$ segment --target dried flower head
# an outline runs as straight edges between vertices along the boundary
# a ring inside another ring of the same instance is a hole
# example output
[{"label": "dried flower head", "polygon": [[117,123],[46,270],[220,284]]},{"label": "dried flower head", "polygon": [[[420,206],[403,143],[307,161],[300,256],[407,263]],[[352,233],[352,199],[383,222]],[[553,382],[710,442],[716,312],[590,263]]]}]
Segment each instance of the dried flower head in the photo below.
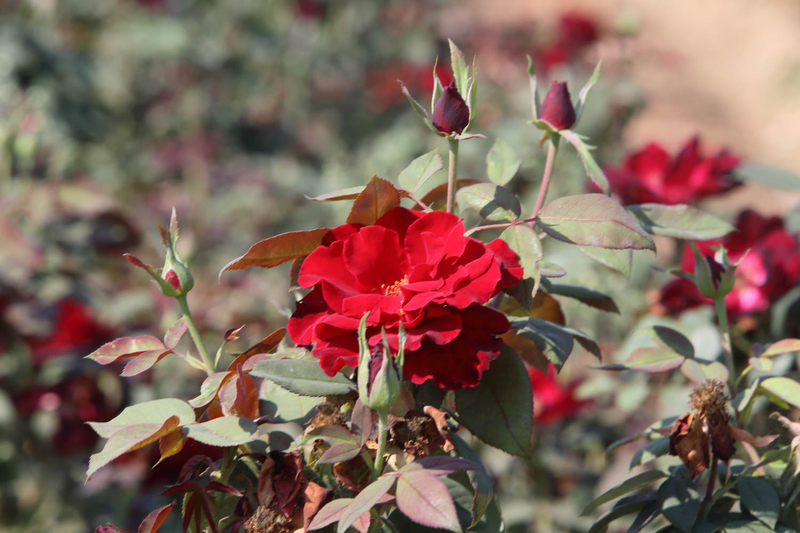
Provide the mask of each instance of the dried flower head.
[{"label": "dried flower head", "polygon": [[724,410],[728,397],[725,390],[725,385],[720,381],[713,379],[709,379],[694,389],[691,393],[689,400],[689,407],[701,414],[703,413],[708,414],[716,413]]}]

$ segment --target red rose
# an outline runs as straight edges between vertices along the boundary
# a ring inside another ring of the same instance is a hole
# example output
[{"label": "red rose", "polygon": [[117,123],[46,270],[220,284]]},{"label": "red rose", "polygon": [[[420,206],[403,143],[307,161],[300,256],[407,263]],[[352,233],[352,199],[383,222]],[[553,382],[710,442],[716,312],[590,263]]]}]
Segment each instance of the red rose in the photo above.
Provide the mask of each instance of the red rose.
[{"label": "red rose", "polygon": [[565,387],[558,382],[555,366],[550,363],[546,374],[534,367],[528,368],[532,386],[534,399],[534,420],[541,425],[552,423],[574,415],[591,402],[583,400],[577,400],[573,393],[578,384],[572,384]]},{"label": "red rose", "polygon": [[39,366],[51,358],[61,356],[71,352],[90,352],[112,338],[114,333],[106,326],[100,323],[95,319],[86,305],[77,300],[70,298],[65,298],[57,303],[55,307],[55,316],[52,330],[48,335],[28,338],[27,342],[30,348],[33,361]]},{"label": "red rose", "polygon": [[739,184],[732,179],[731,173],[737,166],[740,160],[723,150],[713,157],[703,157],[700,153],[700,145],[698,137],[693,137],[683,147],[674,158],[670,158],[669,153],[656,143],[648,144],[644,149],[626,158],[621,167],[616,168],[608,167],[604,169],[612,191],[617,194],[624,205],[647,203],[659,203],[672,205],[686,203],[691,204],[703,198],[727,192]]},{"label": "red rose", "polygon": [[401,320],[407,335],[404,376],[417,385],[431,378],[439,387],[454,389],[476,385],[492,360],[497,356],[502,343],[496,336],[510,329],[504,314],[482,305],[504,288],[516,285],[523,273],[515,254],[501,239],[486,244],[464,235],[463,222],[454,215],[442,212],[421,213],[398,207],[381,217],[373,226],[343,225],[331,231],[323,244],[305,259],[299,274],[299,285],[314,288],[298,305],[288,324],[288,331],[295,344],[314,345],[313,352],[326,372],[332,375],[346,365],[354,367],[358,364],[357,328],[364,313],[369,312],[367,335],[371,347],[381,342],[381,328],[385,327],[392,349],[398,348],[397,332]]},{"label": "red rose", "polygon": [[[735,224],[737,229],[719,241],[710,241],[697,243],[702,254],[709,255],[714,253],[710,246],[721,244],[727,249],[730,259],[735,262],[749,250],[736,269],[736,279],[733,291],[725,299],[727,311],[734,319],[746,314],[768,310],[771,304],[800,282],[800,240],[785,229],[779,217],[766,218],[751,210],[745,210],[739,216]],[[692,282],[684,279],[675,279],[662,288],[659,303],[670,313],[675,314],[712,301],[701,296]],[[688,245],[684,248],[681,265],[684,271],[694,272],[694,258]]]}]

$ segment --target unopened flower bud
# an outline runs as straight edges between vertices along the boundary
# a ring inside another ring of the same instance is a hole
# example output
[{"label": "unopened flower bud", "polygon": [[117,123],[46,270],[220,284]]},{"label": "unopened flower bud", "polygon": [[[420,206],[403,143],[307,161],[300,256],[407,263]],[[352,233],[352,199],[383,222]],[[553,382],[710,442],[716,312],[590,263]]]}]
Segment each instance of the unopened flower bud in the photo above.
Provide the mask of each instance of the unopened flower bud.
[{"label": "unopened flower bud", "polygon": [[374,351],[370,351],[366,337],[366,327],[367,313],[362,319],[359,329],[359,340],[360,354],[358,372],[358,387],[360,400],[368,408],[377,412],[387,412],[397,400],[401,389],[402,377],[403,355],[405,336],[402,328],[399,335],[400,347],[396,358],[393,357],[384,331],[383,345],[375,347]]},{"label": "unopened flower bud", "polygon": [[567,86],[566,82],[561,82],[553,81],[553,84],[542,102],[539,112],[539,119],[545,121],[557,130],[563,130],[568,129],[574,125],[576,121],[576,115]]},{"label": "unopened flower bud", "polygon": [[694,275],[695,284],[702,295],[708,298],[723,298],[733,290],[735,279],[735,265],[731,263],[724,249],[720,249],[714,256],[701,254],[697,247],[692,243],[692,248],[695,262]]},{"label": "unopened flower bud", "polygon": [[461,134],[466,126],[469,124],[470,116],[470,112],[469,108],[457,89],[454,81],[444,89],[443,93],[436,103],[433,110],[432,123],[437,130],[447,135],[456,134]]}]

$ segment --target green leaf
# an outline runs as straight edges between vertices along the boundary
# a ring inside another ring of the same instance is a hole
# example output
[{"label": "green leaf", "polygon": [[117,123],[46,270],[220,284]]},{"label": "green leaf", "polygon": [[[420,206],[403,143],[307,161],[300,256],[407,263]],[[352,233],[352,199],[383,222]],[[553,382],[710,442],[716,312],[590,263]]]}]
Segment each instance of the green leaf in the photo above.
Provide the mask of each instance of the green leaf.
[{"label": "green leaf", "polygon": [[701,384],[710,379],[715,379],[723,383],[727,383],[729,378],[729,371],[725,365],[716,361],[705,361],[698,359],[686,359],[680,366],[681,372],[689,379],[697,384]]},{"label": "green leaf", "polygon": [[337,443],[328,448],[316,462],[320,464],[334,464],[340,462],[347,461],[360,455],[362,449],[360,445],[353,443]]},{"label": "green leaf", "polygon": [[530,227],[525,224],[517,224],[505,229],[500,236],[519,257],[519,261],[524,270],[524,277],[537,280],[539,277],[538,263],[542,260],[543,255],[541,242],[535,232]]},{"label": "green leaf", "polygon": [[319,365],[318,361],[307,359],[273,359],[258,362],[250,373],[254,376],[265,378],[294,393],[303,396],[319,397],[328,396],[341,396],[356,390],[356,386],[350,379],[339,373],[329,377]]},{"label": "green leaf", "polygon": [[348,528],[360,517],[374,507],[378,502],[392,487],[396,479],[395,475],[385,475],[380,477],[362,490],[348,506],[344,509],[339,520],[337,528],[337,533],[345,533]]},{"label": "green leaf", "polygon": [[628,206],[627,210],[635,217],[646,231],[652,234],[691,240],[706,240],[719,238],[735,230],[732,225],[714,216],[688,205],[641,204]]},{"label": "green leaf", "polygon": [[261,414],[264,416],[272,416],[287,422],[292,421],[300,421],[309,417],[313,409],[325,399],[321,397],[311,397],[301,396],[291,392],[271,382],[265,382],[260,391],[260,398],[268,402],[264,410]]},{"label": "green leaf", "polygon": [[641,473],[628,479],[604,493],[591,502],[582,512],[580,516],[585,516],[593,512],[602,505],[649,484],[655,481],[666,477],[666,474],[657,470],[652,470]]},{"label": "green leaf", "polygon": [[594,147],[589,145],[584,142],[585,138],[570,130],[562,130],[558,133],[569,142],[576,150],[583,164],[586,174],[590,179],[601,191],[605,195],[610,194],[610,186],[608,180],[603,171],[591,154]]},{"label": "green leaf", "polygon": [[372,225],[381,217],[400,204],[401,195],[392,183],[374,175],[367,184],[364,189],[356,198],[347,219],[347,224],[355,224]]},{"label": "green leaf", "polygon": [[651,507],[656,501],[651,494],[644,494],[625,497],[618,501],[613,507],[611,511],[602,517],[589,529],[588,533],[604,533],[608,530],[608,525],[619,518],[630,515]]},{"label": "green leaf", "polygon": [[395,492],[397,505],[400,511],[413,521],[424,526],[443,529],[458,532],[462,531],[458,519],[454,502],[444,482],[434,475],[424,470],[415,470],[398,475],[396,491]]},{"label": "green leaf", "polygon": [[427,112],[421,104],[417,100],[413,98],[405,85],[400,81],[401,92],[408,100],[414,110],[432,132],[441,137],[445,136],[434,127]]},{"label": "green leaf", "polygon": [[546,261],[542,261],[538,264],[541,275],[545,277],[552,278],[559,278],[565,276],[566,272],[564,268],[554,263]]},{"label": "green leaf", "polygon": [[87,422],[101,438],[109,438],[118,431],[126,427],[141,424],[155,424],[160,427],[167,419],[173,416],[177,417],[179,426],[195,422],[195,413],[191,406],[183,400],[169,398],[149,401],[127,407],[118,416],[107,422]]},{"label": "green leaf", "polygon": [[546,285],[543,281],[543,289],[552,294],[563,296],[575,299],[589,306],[605,311],[619,314],[619,310],[611,297],[598,291],[579,286],[552,283],[547,281]]},{"label": "green leaf", "polygon": [[399,185],[404,189],[414,194],[435,174],[443,168],[443,163],[438,150],[433,150],[413,160],[400,174],[398,178]]},{"label": "green leaf", "polygon": [[772,377],[766,379],[760,383],[759,387],[769,395],[773,400],[778,399],[795,407],[800,408],[800,384],[792,379],[785,377]]},{"label": "green leaf", "polygon": [[272,268],[283,263],[307,256],[322,244],[323,239],[330,230],[325,228],[311,230],[285,233],[261,241],[255,244],[242,256],[230,262],[222,269],[220,273],[231,270],[236,270],[254,267]]},{"label": "green leaf", "polygon": [[653,339],[663,346],[672,350],[677,353],[686,357],[692,358],[695,354],[694,348],[690,340],[681,333],[673,329],[661,325],[657,325],[650,328],[646,328],[638,331],[647,332]]},{"label": "green leaf", "polygon": [[557,324],[547,321],[530,318],[507,316],[517,335],[533,341],[549,360],[555,365],[559,372],[574,348],[574,337]]},{"label": "green leaf", "polygon": [[233,416],[226,416],[204,422],[187,425],[182,430],[187,436],[195,440],[209,445],[225,447],[236,446],[250,442],[257,439],[258,427],[251,419]]},{"label": "green leaf", "polygon": [[658,500],[661,505],[662,513],[672,525],[685,533],[690,533],[697,517],[700,504],[699,496],[691,480],[684,476],[672,476],[663,482],[658,490]]},{"label": "green leaf", "polygon": [[309,200],[319,202],[327,202],[336,201],[353,200],[364,190],[365,186],[357,186],[353,187],[337,190],[314,197],[305,196]]},{"label": "green leaf", "polygon": [[521,160],[517,154],[510,145],[501,138],[497,138],[494,144],[486,156],[487,172],[489,179],[493,182],[499,185],[504,185],[510,181],[517,173],[521,164]]},{"label": "green leaf", "polygon": [[770,345],[763,353],[759,354],[759,357],[771,357],[782,354],[800,352],[800,339],[788,338],[790,339],[783,339]]},{"label": "green leaf", "polygon": [[141,448],[150,444],[167,435],[179,427],[180,423],[178,416],[170,416],[161,423],[142,423],[125,426],[112,434],[101,451],[91,456],[86,475],[88,480],[96,471],[124,454]]},{"label": "green leaf", "polygon": [[572,128],[574,128],[580,120],[586,100],[591,89],[597,82],[599,78],[602,61],[599,61],[596,66],[591,77],[579,93],[575,106],[576,121]]},{"label": "green leaf", "polygon": [[332,446],[336,444],[344,443],[358,445],[358,441],[355,435],[346,428],[338,425],[326,424],[327,425],[318,426],[304,434],[296,443],[300,446],[311,443],[317,440],[321,440]]},{"label": "green leaf", "polygon": [[538,120],[538,111],[540,108],[540,98],[538,93],[537,80],[533,61],[530,55],[527,56],[528,64],[528,72],[530,84],[532,115],[534,120]]},{"label": "green leaf", "polygon": [[635,349],[624,363],[608,365],[599,368],[606,370],[632,370],[643,371],[649,373],[661,373],[676,369],[682,365],[686,358],[670,349],[646,347]]},{"label": "green leaf", "polygon": [[467,460],[480,466],[480,469],[469,470],[467,474],[474,490],[472,505],[472,526],[478,523],[484,515],[494,496],[493,489],[494,482],[483,465],[478,454],[456,433],[451,433],[451,438],[457,454]]},{"label": "green leaf", "polygon": [[633,254],[632,250],[618,250],[601,248],[589,246],[581,246],[577,248],[585,255],[605,266],[620,273],[628,279],[631,273],[632,267]]},{"label": "green leaf", "polygon": [[648,443],[637,451],[633,456],[630,463],[629,468],[632,469],[637,466],[644,464],[669,453],[669,436],[664,436]]},{"label": "green leaf", "polygon": [[738,165],[734,171],[734,175],[741,180],[752,182],[771,187],[791,190],[800,189],[800,176],[790,171],[769,166],[762,164],[749,162]]},{"label": "green leaf", "polygon": [[459,94],[466,95],[467,91],[468,79],[469,74],[468,69],[463,53],[452,40],[448,39],[451,59],[451,66],[453,74]]},{"label": "green leaf", "polygon": [[455,394],[456,407],[462,423],[477,437],[488,444],[514,455],[525,456],[529,454],[532,425],[533,396],[530,380],[524,365],[515,352],[504,345],[499,356],[491,364],[476,387],[457,390]]},{"label": "green leaf", "polygon": [[584,194],[564,197],[554,200],[543,207],[538,216],[538,225],[550,236],[562,241],[580,245],[616,249],[647,249],[655,251],[655,245],[652,239],[628,212],[617,202],[602,194]]},{"label": "green leaf", "polygon": [[774,486],[766,479],[758,477],[753,477],[743,476],[739,478],[738,485],[741,502],[746,509],[754,516],[769,527],[774,529],[777,523],[781,506],[779,497],[775,490]]},{"label": "green leaf", "polygon": [[481,183],[463,188],[457,191],[458,204],[462,209],[466,207],[477,211],[482,218],[495,222],[514,221],[518,218],[521,212],[521,206],[515,194],[502,186],[486,183]]}]

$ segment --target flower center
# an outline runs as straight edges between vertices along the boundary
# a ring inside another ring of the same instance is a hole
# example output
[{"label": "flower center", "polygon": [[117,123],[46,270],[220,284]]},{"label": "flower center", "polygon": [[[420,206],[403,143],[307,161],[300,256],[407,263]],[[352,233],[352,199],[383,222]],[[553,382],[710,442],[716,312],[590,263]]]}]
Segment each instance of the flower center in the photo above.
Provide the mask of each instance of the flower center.
[{"label": "flower center", "polygon": [[381,284],[381,289],[383,289],[385,296],[402,296],[401,286],[407,284],[409,280],[407,275],[401,279],[389,285]]}]

